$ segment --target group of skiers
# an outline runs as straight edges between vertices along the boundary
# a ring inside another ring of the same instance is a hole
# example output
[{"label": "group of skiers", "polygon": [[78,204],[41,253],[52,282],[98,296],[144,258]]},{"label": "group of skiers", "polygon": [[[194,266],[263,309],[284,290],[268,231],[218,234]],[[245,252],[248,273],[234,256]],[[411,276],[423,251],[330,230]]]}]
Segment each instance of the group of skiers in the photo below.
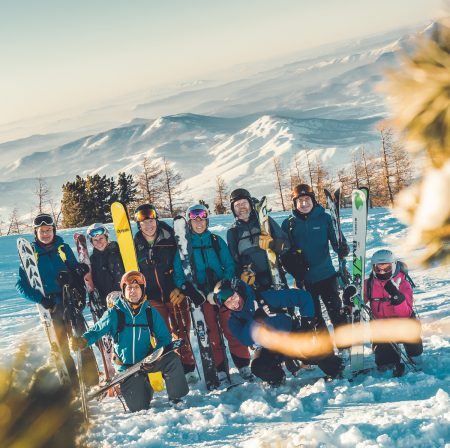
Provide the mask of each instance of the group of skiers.
[{"label": "group of skiers", "polygon": [[[108,229],[101,223],[92,224],[87,230],[87,236],[93,248],[90,258],[93,281],[105,310],[103,317],[81,336],[70,338],[70,348],[86,353],[86,348],[108,334],[113,338],[115,367],[119,372],[140,361],[152,351],[169,344],[173,336],[186,340],[179,353],[172,352],[162,358],[151,368],[151,372],[162,371],[170,403],[176,408],[189,390],[188,383],[195,380],[196,363],[190,342],[191,322],[190,310],[191,302],[201,307],[205,318],[214,363],[221,383],[229,381],[228,363],[223,337],[226,338],[232,360],[243,380],[252,381],[255,376],[273,386],[283,384],[286,376],[285,368],[294,374],[304,365],[317,364],[329,378],[339,377],[344,367],[342,359],[332,351],[314,359],[291,359],[262,347],[254,348],[252,329],[256,323],[263,323],[275,329],[291,332],[321,332],[329,337],[320,302],[324,305],[333,326],[346,324],[355,289],[346,287],[341,301],[336,273],[331,260],[329,244],[341,259],[351,252],[344,237],[338,242],[330,216],[318,202],[310,186],[302,184],[294,188],[292,194],[293,213],[280,226],[269,216],[270,232],[263,231],[255,207],[255,201],[247,190],[239,188],[231,192],[230,205],[235,221],[227,233],[227,242],[209,230],[209,210],[202,204],[191,205],[185,213],[190,228],[192,281],[186,278],[174,231],[171,226],[159,219],[157,209],[151,204],[142,204],[134,211],[134,219],[139,227],[134,239],[139,271],[125,272],[118,244],[110,240]],[[56,233],[56,227],[51,215],[41,214],[34,219],[35,239],[33,245],[46,296],[32,288],[21,266],[16,287],[20,294],[50,310],[65,357],[70,364],[68,340],[65,334],[61,307],[62,299],[60,272],[68,272],[80,285],[89,268],[77,261],[71,249]],[[390,250],[379,250],[371,259],[372,271],[365,283],[365,298],[376,318],[400,317],[414,318],[412,289],[405,274]],[[120,390],[131,412],[149,408],[153,391],[146,374],[137,374],[121,383]],[[374,345],[375,361],[378,366],[397,365],[401,363],[398,353],[388,344]],[[409,356],[418,356],[423,351],[421,343],[404,345]],[[276,282],[268,258],[268,250],[275,254],[278,277]],[[295,287],[289,288],[285,276],[286,272],[295,279]],[[152,348],[152,336],[157,342]],[[72,362],[69,371],[76,370]]]}]

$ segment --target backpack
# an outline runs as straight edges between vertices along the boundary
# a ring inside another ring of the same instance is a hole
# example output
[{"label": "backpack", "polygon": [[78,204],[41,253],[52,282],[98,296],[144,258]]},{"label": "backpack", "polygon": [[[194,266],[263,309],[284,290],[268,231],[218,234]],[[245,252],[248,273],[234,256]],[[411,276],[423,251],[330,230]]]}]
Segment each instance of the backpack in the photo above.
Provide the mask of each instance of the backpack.
[{"label": "backpack", "polygon": [[153,338],[156,338],[154,331],[152,313],[150,306],[146,308],[147,325],[143,324],[127,324],[125,321],[125,313],[115,305],[112,307],[116,311],[118,319],[117,331],[113,337],[114,343],[118,343],[119,339],[119,334],[123,331],[125,327],[148,327]]}]

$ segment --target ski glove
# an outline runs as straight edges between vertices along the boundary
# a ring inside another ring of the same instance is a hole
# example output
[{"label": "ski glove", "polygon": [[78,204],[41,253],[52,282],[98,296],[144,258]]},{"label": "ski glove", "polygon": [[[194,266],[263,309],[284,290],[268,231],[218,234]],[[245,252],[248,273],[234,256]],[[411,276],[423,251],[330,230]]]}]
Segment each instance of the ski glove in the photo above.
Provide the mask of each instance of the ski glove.
[{"label": "ski glove", "polygon": [[52,310],[55,306],[56,304],[54,299],[51,294],[43,297],[40,304],[47,310]]},{"label": "ski glove", "polygon": [[256,310],[253,316],[254,320],[257,322],[262,322],[268,317],[272,317],[276,316],[276,313],[272,313],[270,309],[269,305],[264,305]]},{"label": "ski glove", "polygon": [[86,338],[73,336],[69,338],[69,345],[72,351],[84,350],[88,345]]},{"label": "ski glove", "polygon": [[357,294],[357,289],[355,285],[350,284],[344,289],[343,294],[343,301],[344,305],[348,306],[352,306],[353,304],[353,299]]},{"label": "ski glove", "polygon": [[337,256],[338,254],[338,258],[342,259],[349,255],[350,251],[350,249],[347,243],[345,242],[344,242],[338,247]]},{"label": "ski glove", "polygon": [[76,273],[79,277],[84,278],[84,277],[90,270],[89,266],[85,263],[79,263],[75,270]]},{"label": "ski glove", "polygon": [[204,303],[206,299],[203,293],[196,288],[192,283],[188,282],[186,282],[186,283],[182,285],[181,289],[184,295],[188,297],[196,306],[200,306]]},{"label": "ski glove", "polygon": [[172,290],[169,296],[170,300],[171,303],[176,306],[181,304],[185,299],[186,298],[185,294],[182,293],[179,288],[174,288],[176,289]]},{"label": "ski glove", "polygon": [[405,300],[405,296],[399,291],[398,286],[391,278],[384,286],[384,288],[388,293],[390,296],[390,300],[392,305],[395,306],[400,305]]},{"label": "ski glove", "polygon": [[280,259],[282,265],[286,272],[287,272],[294,277],[296,281],[301,282],[304,280],[308,268],[304,254],[300,249],[291,249],[281,254]]},{"label": "ski glove", "polygon": [[266,232],[262,232],[259,237],[259,246],[262,250],[266,250],[272,247],[270,247],[270,246],[273,241],[273,238],[267,233]]},{"label": "ski glove", "polygon": [[253,286],[255,282],[256,278],[256,274],[254,271],[250,270],[245,270],[241,273],[240,278],[241,280],[250,286]]}]

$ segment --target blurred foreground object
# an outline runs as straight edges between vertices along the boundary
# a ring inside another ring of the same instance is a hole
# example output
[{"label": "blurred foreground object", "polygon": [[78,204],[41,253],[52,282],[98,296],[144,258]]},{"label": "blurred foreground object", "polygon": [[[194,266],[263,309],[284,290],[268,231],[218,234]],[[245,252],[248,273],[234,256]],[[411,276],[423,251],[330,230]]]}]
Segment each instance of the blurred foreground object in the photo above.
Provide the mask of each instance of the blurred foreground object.
[{"label": "blurred foreground object", "polygon": [[71,406],[72,394],[71,387],[61,385],[54,372],[47,367],[40,368],[32,376],[24,372],[30,370],[30,365],[25,365],[27,351],[22,347],[12,369],[0,369],[0,447],[5,448],[9,447],[20,448],[71,448],[76,446],[76,436],[82,421],[81,414]]},{"label": "blurred foreground object", "polygon": [[390,81],[387,87],[393,101],[393,122],[409,142],[409,151],[418,154],[425,154],[429,164],[423,167],[420,181],[412,186],[400,192],[396,198],[395,205],[400,217],[411,226],[408,243],[412,247],[426,245],[426,252],[420,261],[425,264],[440,262],[448,263],[450,259],[450,201],[449,197],[450,185],[450,18],[447,17],[435,26],[431,38],[422,41],[414,55],[405,59],[403,68],[390,74]]}]

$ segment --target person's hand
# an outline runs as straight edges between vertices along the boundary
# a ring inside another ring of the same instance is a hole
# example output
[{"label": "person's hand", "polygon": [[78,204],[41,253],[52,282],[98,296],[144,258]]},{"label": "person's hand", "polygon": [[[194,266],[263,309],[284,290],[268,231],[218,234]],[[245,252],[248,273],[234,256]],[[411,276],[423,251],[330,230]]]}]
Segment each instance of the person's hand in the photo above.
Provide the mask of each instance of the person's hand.
[{"label": "person's hand", "polygon": [[40,304],[47,310],[51,310],[54,308],[56,304],[54,298],[50,295],[43,297]]},{"label": "person's hand", "polygon": [[200,306],[201,305],[205,302],[206,298],[203,293],[196,288],[192,283],[188,282],[186,282],[181,288],[181,290],[185,296],[189,297],[189,298],[196,306]]},{"label": "person's hand", "polygon": [[343,242],[339,247],[337,253],[339,259],[342,259],[348,256],[350,252],[350,249],[347,243]]},{"label": "person's hand", "polygon": [[89,266],[85,263],[80,263],[76,266],[75,271],[81,278],[85,278],[84,277],[90,270]]},{"label": "person's hand", "polygon": [[269,249],[271,242],[272,244],[273,239],[268,233],[264,232],[262,232],[259,236],[259,246],[262,250],[266,250]]},{"label": "person's hand", "polygon": [[388,293],[390,296],[390,300],[392,305],[395,306],[399,305],[404,302],[405,298],[404,294],[402,294],[399,290],[398,286],[393,279],[390,279],[384,286],[384,288]]},{"label": "person's hand", "polygon": [[69,338],[69,346],[72,351],[84,350],[88,346],[86,338],[73,336]]},{"label": "person's hand", "polygon": [[172,290],[169,296],[170,300],[171,303],[175,306],[179,305],[185,300],[186,296],[179,288],[176,288]]},{"label": "person's hand", "polygon": [[272,317],[276,316],[276,313],[271,313],[270,308],[267,304],[257,309],[254,314],[253,317],[256,322],[262,322],[268,317]]},{"label": "person's hand", "polygon": [[357,289],[355,285],[351,284],[347,286],[346,287],[343,292],[343,301],[344,305],[348,306],[352,306],[353,304],[353,299],[357,294]]},{"label": "person's hand", "polygon": [[256,278],[256,274],[254,271],[250,270],[245,270],[241,273],[240,278],[241,280],[246,283],[250,286],[254,285]]}]

